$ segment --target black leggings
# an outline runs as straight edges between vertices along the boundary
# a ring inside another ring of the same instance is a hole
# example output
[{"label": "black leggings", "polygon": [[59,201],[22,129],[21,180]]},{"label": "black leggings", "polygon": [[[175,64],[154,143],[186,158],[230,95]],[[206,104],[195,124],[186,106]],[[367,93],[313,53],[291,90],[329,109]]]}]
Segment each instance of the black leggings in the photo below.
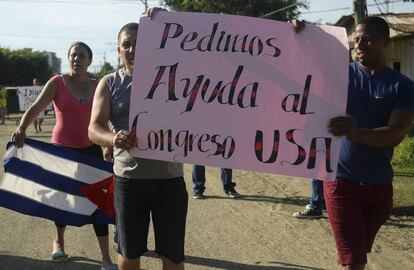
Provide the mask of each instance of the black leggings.
[{"label": "black leggings", "polygon": [[[94,227],[95,234],[97,237],[106,236],[108,235],[108,224],[100,224],[97,223],[93,224],[93,229]],[[67,225],[59,224],[55,222],[55,225],[60,228],[65,228],[66,226]]]},{"label": "black leggings", "polygon": [[[101,147],[95,144],[85,148],[74,148],[63,146],[61,147],[63,147],[77,151],[87,155],[93,156],[97,158],[102,159],[103,157],[103,153]],[[108,224],[101,224],[95,223],[97,224],[93,224],[94,230],[97,237],[106,236],[108,235]],[[55,222],[55,225],[60,228],[63,228],[67,226],[64,224],[60,224]]]}]

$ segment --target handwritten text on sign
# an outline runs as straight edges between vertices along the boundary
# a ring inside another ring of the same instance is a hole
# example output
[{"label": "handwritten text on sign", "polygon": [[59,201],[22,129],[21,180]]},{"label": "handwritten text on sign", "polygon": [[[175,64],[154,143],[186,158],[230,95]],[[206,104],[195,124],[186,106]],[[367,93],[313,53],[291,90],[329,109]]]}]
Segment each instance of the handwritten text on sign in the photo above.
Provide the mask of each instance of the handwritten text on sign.
[{"label": "handwritten text on sign", "polygon": [[[19,110],[22,111],[26,111],[34,102],[40,93],[44,86],[21,86],[17,87],[17,92],[19,104]],[[51,110],[53,109],[51,104],[49,104],[46,110]]]},{"label": "handwritten text on sign", "polygon": [[327,133],[326,126],[329,118],[344,114],[347,96],[348,54],[346,32],[340,27],[307,25],[303,33],[295,34],[292,24],[268,20],[230,15],[187,13],[159,12],[154,19],[141,18],[135,60],[130,112],[130,127],[137,130],[138,146],[130,153],[139,157],[267,172],[296,176],[312,177],[322,179],[333,179],[335,176],[340,140]]},{"label": "handwritten text on sign", "polygon": [[44,86],[24,86],[20,87],[16,87],[19,89],[17,91],[19,103],[19,110],[22,111],[26,111],[32,104],[40,93],[43,87]]}]

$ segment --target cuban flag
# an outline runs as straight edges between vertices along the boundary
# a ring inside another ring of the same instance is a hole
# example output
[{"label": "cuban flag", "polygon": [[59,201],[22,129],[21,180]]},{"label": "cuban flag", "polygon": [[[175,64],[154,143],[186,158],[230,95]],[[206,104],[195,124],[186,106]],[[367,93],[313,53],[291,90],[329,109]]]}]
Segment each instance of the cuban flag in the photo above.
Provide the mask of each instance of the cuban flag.
[{"label": "cuban flag", "polygon": [[30,139],[26,139],[23,148],[16,148],[13,142],[8,143],[4,159],[4,176],[0,184],[0,206],[25,214],[45,218],[62,224],[78,226],[93,223],[114,223],[113,190],[113,172],[111,163],[69,149]]}]

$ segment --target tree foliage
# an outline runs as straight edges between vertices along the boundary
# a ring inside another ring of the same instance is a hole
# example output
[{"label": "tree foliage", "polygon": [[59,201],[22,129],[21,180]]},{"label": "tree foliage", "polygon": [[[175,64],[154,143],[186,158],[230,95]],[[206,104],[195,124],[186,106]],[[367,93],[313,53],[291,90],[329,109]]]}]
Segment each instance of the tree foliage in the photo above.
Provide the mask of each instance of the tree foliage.
[{"label": "tree foliage", "polygon": [[114,71],[115,71],[115,69],[110,63],[106,62],[103,64],[100,71],[96,73],[93,74],[93,77],[100,79],[105,75]]},{"label": "tree foliage", "polygon": [[39,79],[42,84],[47,81],[52,75],[52,69],[49,65],[47,59],[47,55],[45,52],[33,51],[29,48],[15,50],[11,50],[7,48],[0,48],[0,85],[8,86],[31,85],[34,77],[40,78]]},{"label": "tree foliage", "polygon": [[406,137],[401,143],[401,144],[396,147],[394,151],[394,154],[392,162],[393,166],[397,167],[398,168],[408,168],[413,169],[414,167],[414,137]]},{"label": "tree foliage", "polygon": [[177,11],[203,12],[212,13],[220,13],[242,15],[255,17],[259,17],[277,10],[281,10],[266,17],[266,18],[283,21],[290,19],[297,18],[299,14],[298,8],[303,7],[307,8],[307,5],[296,0],[264,0],[260,1],[254,0],[229,0],[225,1],[219,0],[164,0],[164,4]]}]

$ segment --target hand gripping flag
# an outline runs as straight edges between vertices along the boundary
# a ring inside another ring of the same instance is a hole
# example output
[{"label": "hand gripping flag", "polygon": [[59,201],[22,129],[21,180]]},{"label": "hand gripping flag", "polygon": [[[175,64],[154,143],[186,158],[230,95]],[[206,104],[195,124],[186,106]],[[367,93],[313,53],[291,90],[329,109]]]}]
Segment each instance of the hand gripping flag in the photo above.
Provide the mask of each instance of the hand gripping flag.
[{"label": "hand gripping flag", "polygon": [[28,215],[41,217],[55,221],[61,224],[79,226],[92,223],[114,223],[113,190],[113,172],[111,163],[65,148],[27,138],[22,148],[15,147],[13,143],[9,142],[4,158],[4,176],[0,184],[0,206]]}]

